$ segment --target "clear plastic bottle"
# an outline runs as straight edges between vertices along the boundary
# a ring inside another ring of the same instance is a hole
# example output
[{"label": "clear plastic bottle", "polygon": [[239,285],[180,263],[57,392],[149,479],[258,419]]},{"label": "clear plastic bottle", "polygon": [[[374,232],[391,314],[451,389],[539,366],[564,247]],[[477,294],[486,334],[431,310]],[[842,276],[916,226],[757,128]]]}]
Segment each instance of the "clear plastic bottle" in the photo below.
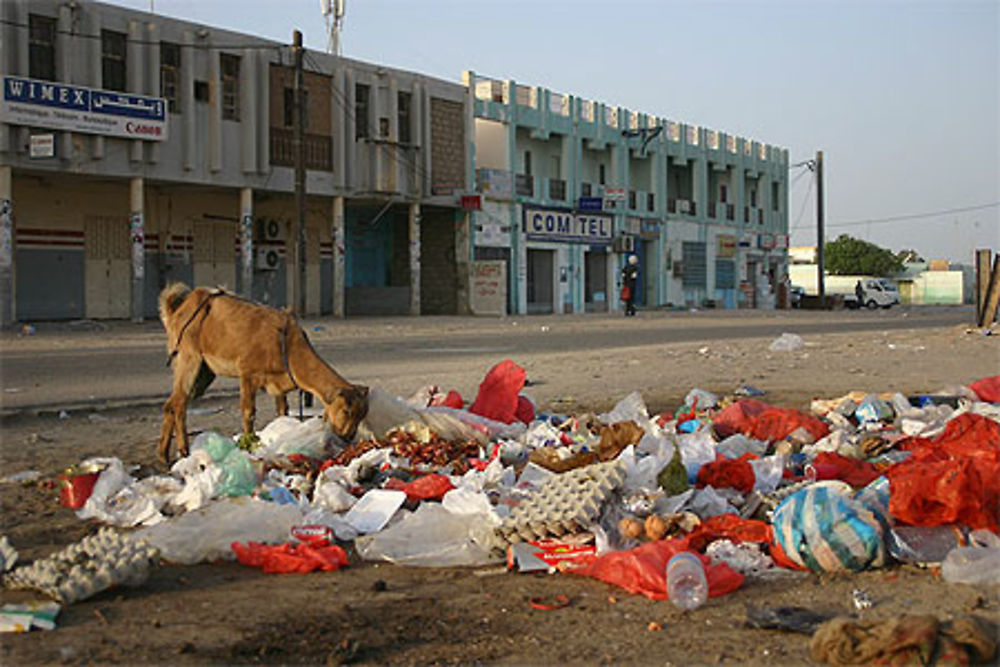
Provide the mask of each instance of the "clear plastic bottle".
[{"label": "clear plastic bottle", "polygon": [[703,605],[708,597],[708,586],[703,564],[696,554],[689,552],[681,552],[672,557],[666,566],[666,576],[668,596],[675,606],[686,611],[695,609]]}]

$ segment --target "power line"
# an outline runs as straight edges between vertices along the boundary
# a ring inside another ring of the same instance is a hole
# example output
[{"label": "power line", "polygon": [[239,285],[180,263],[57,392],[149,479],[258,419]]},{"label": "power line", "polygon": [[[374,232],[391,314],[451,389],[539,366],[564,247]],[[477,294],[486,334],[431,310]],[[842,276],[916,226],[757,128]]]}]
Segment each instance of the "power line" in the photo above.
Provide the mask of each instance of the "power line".
[{"label": "power line", "polygon": [[[799,228],[799,224],[804,214],[805,209],[809,199],[815,179],[810,177],[809,182],[809,186],[803,199],[801,208],[794,224],[790,231]],[[811,171],[802,173],[812,173]]]},{"label": "power line", "polygon": [[856,226],[872,224],[880,224],[898,221],[915,219],[928,218],[955,213],[967,212],[992,208],[1000,206],[1000,202],[993,203],[928,212],[914,214],[862,220],[832,223],[827,225],[833,227]]}]

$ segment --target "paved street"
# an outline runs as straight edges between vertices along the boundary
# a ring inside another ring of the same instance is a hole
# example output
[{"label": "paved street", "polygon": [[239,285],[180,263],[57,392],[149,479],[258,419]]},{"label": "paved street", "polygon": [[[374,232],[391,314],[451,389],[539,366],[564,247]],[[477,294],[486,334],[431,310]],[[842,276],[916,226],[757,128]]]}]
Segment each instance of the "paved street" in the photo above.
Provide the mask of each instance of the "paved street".
[{"label": "paved street", "polygon": [[[321,355],[350,380],[365,383],[405,367],[409,376],[430,377],[444,364],[467,363],[471,372],[479,376],[482,369],[503,358],[529,353],[578,352],[582,355],[604,355],[619,348],[744,338],[773,338],[788,330],[801,335],[859,331],[885,331],[970,324],[973,316],[971,307],[929,307],[921,308],[897,308],[887,311],[846,311],[824,312],[790,311],[764,313],[745,311],[648,312],[633,320],[605,315],[489,318],[432,317],[424,318],[307,319],[303,323]],[[40,323],[32,336],[4,333],[0,339],[0,376],[3,388],[0,403],[4,415],[26,410],[95,409],[105,406],[157,402],[165,398],[170,389],[171,371],[166,367],[165,336],[158,322],[132,323]],[[236,382],[220,378],[208,394],[224,395],[236,392]]]}]

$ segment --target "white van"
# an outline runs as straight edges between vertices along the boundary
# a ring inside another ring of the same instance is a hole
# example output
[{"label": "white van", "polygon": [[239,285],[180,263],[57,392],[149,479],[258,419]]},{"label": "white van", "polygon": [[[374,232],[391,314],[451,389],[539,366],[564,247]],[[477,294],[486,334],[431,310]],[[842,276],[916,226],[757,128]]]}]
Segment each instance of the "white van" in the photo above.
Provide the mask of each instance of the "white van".
[{"label": "white van", "polygon": [[879,307],[888,309],[895,305],[900,303],[899,292],[896,284],[886,278],[866,278],[861,281],[863,290],[863,299],[859,302],[854,291],[844,295],[844,304],[850,308],[859,308],[863,306],[873,310]]}]

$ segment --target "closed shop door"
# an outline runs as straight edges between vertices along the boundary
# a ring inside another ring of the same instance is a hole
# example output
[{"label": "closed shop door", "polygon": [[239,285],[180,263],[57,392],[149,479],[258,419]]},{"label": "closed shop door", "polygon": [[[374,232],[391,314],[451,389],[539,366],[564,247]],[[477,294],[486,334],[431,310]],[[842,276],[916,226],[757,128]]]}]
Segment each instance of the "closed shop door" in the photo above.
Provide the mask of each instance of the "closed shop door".
[{"label": "closed shop door", "polygon": [[131,277],[130,243],[128,223],[125,218],[103,217],[87,217],[85,221],[85,288],[87,317],[96,319],[117,318],[130,317]]},{"label": "closed shop door", "polygon": [[553,270],[555,252],[550,250],[536,250],[528,249],[527,254],[527,305],[529,314],[553,313],[554,291]]},{"label": "closed shop door", "polygon": [[194,282],[200,286],[222,286],[231,287],[235,286],[236,248],[236,228],[235,223],[212,221],[214,222],[194,224]]},{"label": "closed shop door", "polygon": [[597,251],[589,251],[585,253],[585,312],[608,312],[607,267],[607,253],[602,249]]}]

